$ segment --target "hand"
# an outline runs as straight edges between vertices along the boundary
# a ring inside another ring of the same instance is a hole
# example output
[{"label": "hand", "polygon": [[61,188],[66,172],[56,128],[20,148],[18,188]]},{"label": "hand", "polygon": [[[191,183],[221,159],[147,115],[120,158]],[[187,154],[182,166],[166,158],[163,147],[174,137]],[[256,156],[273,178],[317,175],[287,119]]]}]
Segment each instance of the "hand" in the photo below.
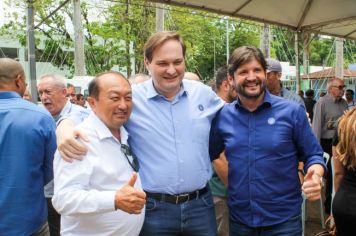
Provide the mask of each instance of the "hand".
[{"label": "hand", "polygon": [[86,154],[87,150],[85,146],[84,146],[79,142],[75,139],[79,138],[84,141],[89,142],[89,141],[86,135],[80,131],[79,130],[75,130],[74,126],[70,121],[66,120],[63,120],[57,128],[56,132],[57,140],[57,144],[58,150],[61,156],[64,160],[68,162],[72,162],[74,160],[72,159],[82,160],[82,157]]},{"label": "hand", "polygon": [[313,170],[308,170],[308,171],[304,178],[304,182],[302,186],[302,190],[307,198],[309,200],[314,201],[320,199],[321,191],[321,177],[312,169]]},{"label": "hand", "polygon": [[146,195],[144,191],[140,190],[134,188],[134,185],[137,179],[137,173],[133,171],[133,174],[129,181],[124,185],[121,189],[117,190],[115,197],[115,209],[119,209],[131,214],[140,214],[143,207],[144,207],[146,200]]}]

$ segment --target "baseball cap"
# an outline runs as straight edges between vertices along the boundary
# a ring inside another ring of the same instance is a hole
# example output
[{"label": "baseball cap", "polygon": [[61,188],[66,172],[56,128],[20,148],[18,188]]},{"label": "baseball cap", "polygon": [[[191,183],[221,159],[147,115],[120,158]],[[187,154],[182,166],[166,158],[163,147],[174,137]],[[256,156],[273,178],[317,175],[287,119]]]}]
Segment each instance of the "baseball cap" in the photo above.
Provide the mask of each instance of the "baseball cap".
[{"label": "baseball cap", "polygon": [[280,62],[278,60],[270,58],[268,58],[266,59],[267,63],[267,73],[270,72],[282,72],[282,68]]}]

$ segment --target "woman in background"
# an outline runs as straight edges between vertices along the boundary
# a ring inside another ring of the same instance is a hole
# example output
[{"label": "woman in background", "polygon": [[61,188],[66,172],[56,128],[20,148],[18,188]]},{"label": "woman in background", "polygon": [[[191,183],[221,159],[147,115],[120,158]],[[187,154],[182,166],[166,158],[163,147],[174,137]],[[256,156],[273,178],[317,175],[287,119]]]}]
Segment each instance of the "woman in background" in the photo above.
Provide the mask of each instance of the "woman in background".
[{"label": "woman in background", "polygon": [[351,235],[356,235],[356,229],[355,225],[356,221],[356,108],[353,108],[345,113],[340,119],[338,127],[338,143],[335,148],[334,163],[335,172],[334,183],[335,192],[336,192],[333,202],[333,206],[332,210],[335,221],[338,236]]}]

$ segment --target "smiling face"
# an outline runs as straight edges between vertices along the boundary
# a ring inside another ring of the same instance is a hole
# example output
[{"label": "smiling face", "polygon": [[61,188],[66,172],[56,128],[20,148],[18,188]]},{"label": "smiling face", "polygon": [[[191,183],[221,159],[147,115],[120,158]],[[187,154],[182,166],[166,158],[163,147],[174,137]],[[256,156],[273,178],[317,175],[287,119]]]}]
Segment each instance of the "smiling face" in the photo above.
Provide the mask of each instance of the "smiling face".
[{"label": "smiling face", "polygon": [[66,98],[67,92],[65,86],[63,87],[60,86],[55,83],[52,77],[43,77],[38,84],[38,91],[41,101],[44,106],[51,114],[53,116],[59,115],[61,111],[65,105],[67,101],[67,96]]},{"label": "smiling face", "polygon": [[159,93],[169,99],[173,98],[177,94],[180,89],[181,84],[184,76],[185,70],[185,64],[182,46],[177,40],[172,39],[167,41],[153,51],[151,62],[145,57],[145,64],[152,77],[154,85],[158,93]]},{"label": "smiling face", "polygon": [[257,60],[253,58],[248,62],[239,66],[233,75],[233,79],[229,74],[229,79],[231,86],[235,88],[239,96],[248,99],[257,99],[263,95],[266,87],[266,75],[265,71],[262,66]]},{"label": "smiling face", "polygon": [[91,107],[94,112],[100,119],[109,129],[114,135],[118,132],[119,128],[128,120],[131,113],[133,104],[132,101],[132,96],[131,87],[127,80],[116,74],[108,73],[98,77],[99,93],[97,98],[92,96],[88,97],[88,101]]}]

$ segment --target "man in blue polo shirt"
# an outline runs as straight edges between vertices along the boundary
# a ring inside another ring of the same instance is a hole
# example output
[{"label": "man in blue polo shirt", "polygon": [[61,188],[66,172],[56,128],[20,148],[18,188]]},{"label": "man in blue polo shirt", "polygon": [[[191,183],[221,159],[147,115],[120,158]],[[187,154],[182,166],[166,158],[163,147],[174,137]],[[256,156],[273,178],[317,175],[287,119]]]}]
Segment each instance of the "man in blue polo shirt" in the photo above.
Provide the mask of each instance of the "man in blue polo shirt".
[{"label": "man in blue polo shirt", "polygon": [[52,165],[54,153],[56,148],[55,139],[55,124],[49,113],[42,108],[23,99],[22,96],[26,88],[25,75],[21,64],[11,59],[1,57],[0,62],[0,180],[0,235],[34,235],[38,236],[49,235],[47,220],[47,208],[44,195],[44,185],[50,181],[53,177],[53,172]]},{"label": "man in blue polo shirt", "polygon": [[228,171],[228,201],[230,216],[230,235],[238,236],[243,235],[301,235],[302,229],[300,210],[302,201],[301,188],[298,176],[298,161],[303,161],[307,171],[302,188],[306,196],[311,200],[320,199],[321,181],[325,168],[322,156],[323,152],[311,129],[303,106],[279,97],[270,94],[266,89],[266,62],[260,50],[254,47],[245,47],[236,48],[229,60],[228,71],[228,80],[238,93],[238,99],[230,104],[226,104],[213,121],[210,138],[210,154],[212,159],[218,158],[219,154],[224,150],[229,164]]}]

